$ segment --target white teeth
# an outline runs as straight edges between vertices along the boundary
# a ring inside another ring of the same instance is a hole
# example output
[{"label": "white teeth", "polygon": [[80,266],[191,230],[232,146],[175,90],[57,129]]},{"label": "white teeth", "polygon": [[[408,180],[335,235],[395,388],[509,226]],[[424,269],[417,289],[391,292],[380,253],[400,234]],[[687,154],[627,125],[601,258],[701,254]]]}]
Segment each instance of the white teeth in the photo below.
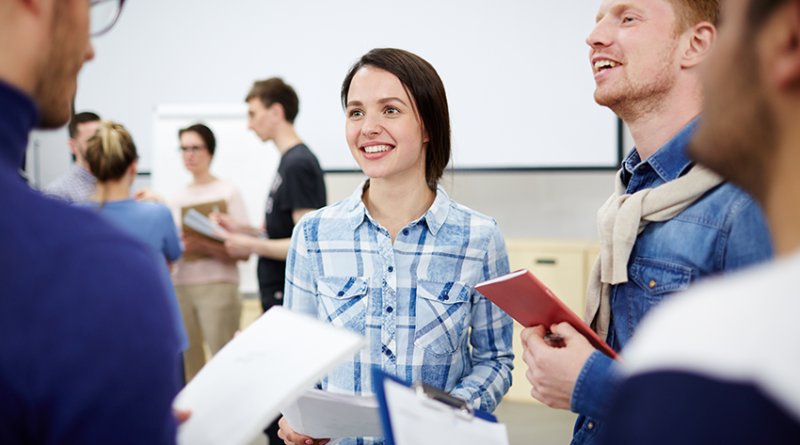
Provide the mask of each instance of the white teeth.
[{"label": "white teeth", "polygon": [[612,68],[617,66],[620,64],[618,63],[610,60],[604,59],[603,60],[599,60],[594,63],[594,67],[599,70],[600,69],[604,67],[608,67]]},{"label": "white teeth", "polygon": [[383,145],[377,145],[373,146],[365,146],[363,150],[367,153],[374,153],[388,151],[392,149],[392,147],[391,146]]}]

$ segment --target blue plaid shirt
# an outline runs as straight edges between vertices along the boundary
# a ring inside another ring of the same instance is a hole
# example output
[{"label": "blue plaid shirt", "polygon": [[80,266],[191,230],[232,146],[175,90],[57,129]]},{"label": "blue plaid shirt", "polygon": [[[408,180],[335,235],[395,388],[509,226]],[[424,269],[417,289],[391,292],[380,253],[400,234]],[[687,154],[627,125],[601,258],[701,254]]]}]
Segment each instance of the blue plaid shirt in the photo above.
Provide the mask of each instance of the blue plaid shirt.
[{"label": "blue plaid shirt", "polygon": [[[372,218],[361,200],[363,184],[348,199],[305,215],[295,228],[287,260],[285,292],[285,306],[366,335],[367,347],[321,380],[321,388],[335,393],[359,395],[373,394],[372,369],[377,368],[409,382],[420,380],[469,401],[482,410],[493,411],[511,385],[513,327],[511,318],[473,288],[477,283],[509,272],[509,266],[504,240],[495,221],[454,202],[439,187],[434,203],[426,214],[399,231],[393,246],[389,232]],[[366,439],[346,439],[345,444],[381,444],[382,438]]]}]

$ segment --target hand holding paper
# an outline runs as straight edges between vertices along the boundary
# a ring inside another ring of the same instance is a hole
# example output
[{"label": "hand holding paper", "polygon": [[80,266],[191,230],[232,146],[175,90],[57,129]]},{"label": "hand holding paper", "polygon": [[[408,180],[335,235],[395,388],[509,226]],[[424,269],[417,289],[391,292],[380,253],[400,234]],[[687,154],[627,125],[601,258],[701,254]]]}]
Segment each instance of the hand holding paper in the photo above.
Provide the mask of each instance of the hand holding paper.
[{"label": "hand holding paper", "polygon": [[552,408],[569,410],[573,391],[578,377],[586,361],[596,349],[585,338],[568,323],[564,322],[550,327],[550,331],[564,336],[563,341],[565,346],[561,348],[555,348],[545,342],[543,338],[546,334],[545,327],[541,325],[523,330],[521,336],[524,351],[523,360],[528,366],[530,371],[526,373],[526,377],[532,385],[531,396]]},{"label": "hand holding paper", "polygon": [[[280,408],[304,393],[313,383],[363,346],[364,338],[348,330],[337,328],[320,320],[279,307],[273,307],[218,352],[180,393],[173,404],[174,410],[191,410],[191,417],[179,427],[178,443],[182,445],[243,445],[260,433],[268,422],[277,416]],[[315,360],[286,360],[301,351]]]},{"label": "hand holding paper", "polygon": [[200,233],[216,240],[221,241],[226,240],[219,234],[223,234],[227,233],[222,227],[210,220],[210,219],[194,209],[189,209],[184,216],[183,223]]},{"label": "hand holding paper", "polygon": [[380,422],[377,399],[373,396],[368,397],[336,394],[315,389],[311,389],[293,403],[281,410],[287,421],[295,432],[314,438],[370,437],[383,435]]}]

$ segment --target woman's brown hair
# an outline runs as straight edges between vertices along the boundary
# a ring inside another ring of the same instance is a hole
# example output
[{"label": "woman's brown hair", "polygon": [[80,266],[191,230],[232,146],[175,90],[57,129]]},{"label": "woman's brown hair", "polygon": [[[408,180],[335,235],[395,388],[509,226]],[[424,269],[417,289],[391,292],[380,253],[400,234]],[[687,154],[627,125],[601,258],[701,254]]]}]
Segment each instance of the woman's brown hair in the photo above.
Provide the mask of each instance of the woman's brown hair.
[{"label": "woman's brown hair", "polygon": [[431,64],[415,54],[403,50],[391,48],[375,48],[364,55],[350,69],[343,82],[341,92],[342,105],[346,109],[349,90],[353,77],[363,67],[370,66],[382,69],[395,75],[416,104],[416,110],[429,140],[426,149],[426,182],[431,191],[436,191],[437,183],[450,160],[451,150],[451,135],[448,104],[443,84],[438,74]]}]

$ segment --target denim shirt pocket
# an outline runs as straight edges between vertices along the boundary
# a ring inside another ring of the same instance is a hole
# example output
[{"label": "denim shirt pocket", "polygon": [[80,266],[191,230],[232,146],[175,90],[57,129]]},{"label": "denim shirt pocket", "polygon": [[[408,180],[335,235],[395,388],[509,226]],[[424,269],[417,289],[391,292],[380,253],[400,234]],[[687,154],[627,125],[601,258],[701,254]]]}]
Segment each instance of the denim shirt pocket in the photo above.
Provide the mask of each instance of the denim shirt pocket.
[{"label": "denim shirt pocket", "polygon": [[669,294],[685,290],[689,287],[692,276],[692,268],[681,264],[667,261],[641,257],[635,259],[629,270],[629,277],[636,285],[636,292],[640,294],[628,299],[631,311],[630,318],[636,325],[646,313],[654,306],[658,304]]},{"label": "denim shirt pocket", "polygon": [[347,328],[360,333],[364,333],[369,287],[369,279],[360,277],[322,277],[318,282],[318,318],[328,321],[334,325]]},{"label": "denim shirt pocket", "polygon": [[417,280],[415,345],[436,355],[448,355],[454,353],[459,347],[466,329],[470,307],[469,303],[472,290],[470,286],[464,283],[454,282],[437,282],[425,280]]}]

